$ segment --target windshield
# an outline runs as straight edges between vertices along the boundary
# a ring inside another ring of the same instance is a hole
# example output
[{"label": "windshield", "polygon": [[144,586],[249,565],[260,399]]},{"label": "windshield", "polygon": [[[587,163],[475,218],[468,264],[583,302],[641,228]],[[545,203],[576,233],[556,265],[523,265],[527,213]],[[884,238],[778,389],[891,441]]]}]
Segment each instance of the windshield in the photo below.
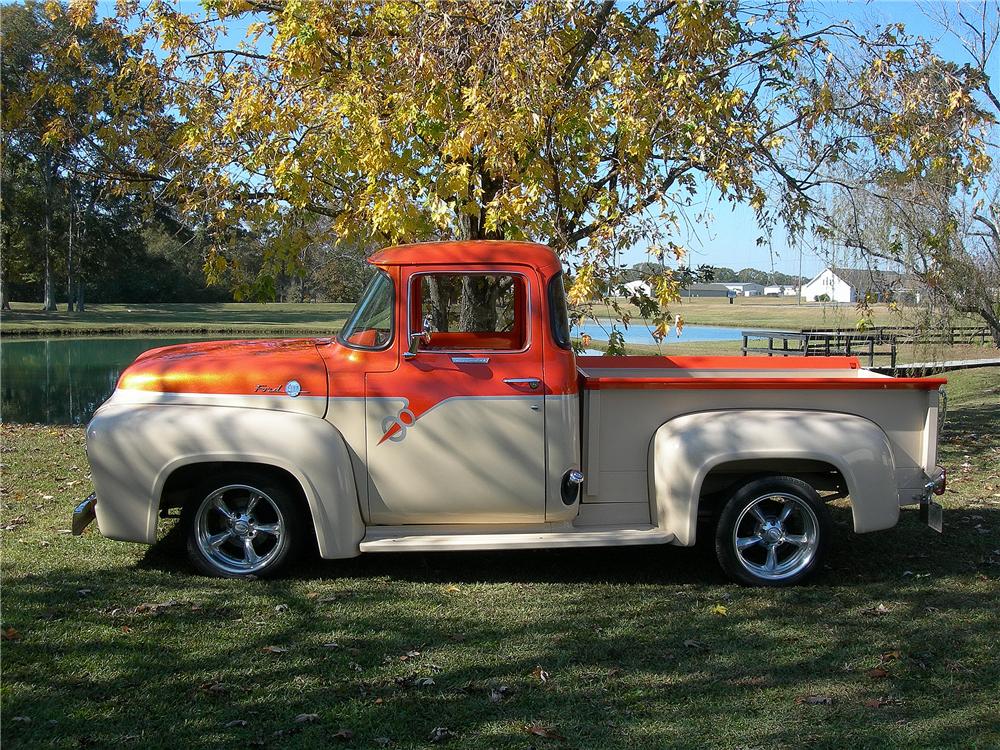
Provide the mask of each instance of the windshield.
[{"label": "windshield", "polygon": [[339,338],[341,342],[347,345],[360,348],[378,349],[387,346],[392,339],[394,292],[392,280],[384,271],[379,270],[368,285],[347,322],[341,330]]}]

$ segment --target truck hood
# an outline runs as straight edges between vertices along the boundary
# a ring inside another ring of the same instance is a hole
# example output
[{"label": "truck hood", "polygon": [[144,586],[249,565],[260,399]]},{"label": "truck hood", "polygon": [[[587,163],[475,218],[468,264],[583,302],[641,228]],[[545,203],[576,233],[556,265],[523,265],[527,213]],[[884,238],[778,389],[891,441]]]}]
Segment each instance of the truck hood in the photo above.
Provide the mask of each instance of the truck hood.
[{"label": "truck hood", "polygon": [[313,414],[321,417],[325,414],[328,391],[328,382],[325,364],[317,349],[321,341],[314,339],[283,339],[279,340],[238,340],[194,343],[156,348],[143,353],[121,375],[113,400],[141,403],[174,403],[261,408]]}]

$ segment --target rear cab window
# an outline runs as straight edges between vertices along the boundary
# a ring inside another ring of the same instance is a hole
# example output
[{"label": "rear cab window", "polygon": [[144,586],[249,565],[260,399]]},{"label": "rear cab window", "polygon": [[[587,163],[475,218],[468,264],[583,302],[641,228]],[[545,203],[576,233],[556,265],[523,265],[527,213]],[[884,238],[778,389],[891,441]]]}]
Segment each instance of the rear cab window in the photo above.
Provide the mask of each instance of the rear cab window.
[{"label": "rear cab window", "polygon": [[433,273],[416,275],[411,282],[411,332],[420,332],[425,319],[429,320],[431,328],[430,343],[421,346],[422,350],[453,351],[484,350],[518,352],[528,347],[527,281],[523,275],[509,273]]}]

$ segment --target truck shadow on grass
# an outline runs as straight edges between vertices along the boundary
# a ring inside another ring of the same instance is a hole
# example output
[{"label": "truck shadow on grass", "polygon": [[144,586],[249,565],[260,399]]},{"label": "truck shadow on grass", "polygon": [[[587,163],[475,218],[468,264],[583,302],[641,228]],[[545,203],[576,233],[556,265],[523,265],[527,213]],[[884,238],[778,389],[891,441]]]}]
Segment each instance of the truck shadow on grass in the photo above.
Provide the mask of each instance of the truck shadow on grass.
[{"label": "truck shadow on grass", "polygon": [[[189,576],[167,539],[133,567],[81,570],[78,566],[5,581],[7,603],[15,602],[22,641],[5,645],[5,716],[31,717],[31,723],[4,721],[4,747],[67,746],[242,746],[258,741],[269,747],[298,748],[324,746],[341,726],[355,732],[350,747],[372,747],[376,737],[391,737],[397,747],[423,747],[432,728],[444,725],[457,735],[455,746],[525,747],[524,727],[540,721],[566,737],[570,747],[827,746],[993,746],[1000,737],[996,717],[997,578],[988,553],[997,546],[1000,510],[947,512],[948,535],[938,537],[908,516],[894,532],[857,537],[850,534],[848,512],[837,508],[836,551],[814,585],[784,590],[746,589],[723,582],[708,551],[667,548],[611,548],[574,551],[373,555],[348,561],[305,562],[288,578],[272,581],[220,581]],[[319,713],[317,723],[293,722],[302,713]],[[160,611],[142,608],[143,602],[167,602]],[[832,704],[802,704],[809,695]],[[489,692],[507,686],[495,703]]]},{"label": "truck shadow on grass", "polygon": [[[697,584],[716,585],[729,583],[715,560],[713,528],[707,524],[699,526],[699,542],[693,549],[666,545],[500,551],[368,553],[355,558],[323,561],[314,553],[304,555],[285,575],[289,580],[390,577],[397,580],[428,583],[644,583],[686,585]],[[902,508],[898,527],[864,535],[854,534],[849,507],[830,507],[834,531],[826,564],[813,580],[814,584],[844,586],[897,582],[911,576],[967,575],[979,569],[1000,541],[1000,509],[957,509],[944,511],[945,533],[938,534],[919,521],[916,508]],[[152,570],[194,572],[188,562],[178,526],[172,527],[155,546],[149,547],[139,566]]]}]

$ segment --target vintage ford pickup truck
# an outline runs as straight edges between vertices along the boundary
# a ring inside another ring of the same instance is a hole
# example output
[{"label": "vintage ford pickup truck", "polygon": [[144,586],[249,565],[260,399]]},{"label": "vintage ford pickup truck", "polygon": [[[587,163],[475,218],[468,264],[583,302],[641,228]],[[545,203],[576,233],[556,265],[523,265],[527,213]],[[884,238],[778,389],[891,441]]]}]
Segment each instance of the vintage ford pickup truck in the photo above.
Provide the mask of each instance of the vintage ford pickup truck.
[{"label": "vintage ford pickup truck", "polygon": [[103,536],[148,544],[156,541],[158,519],[177,509],[193,563],[208,575],[239,577],[275,575],[297,554],[313,546],[323,558],[345,558],[368,552],[542,548],[656,544],[692,545],[702,537],[714,544],[721,567],[739,583],[774,586],[796,584],[818,569],[828,544],[831,524],[826,501],[848,497],[856,533],[895,526],[902,505],[915,504],[940,531],[940,508],[930,496],[944,491],[944,472],[935,466],[942,379],[891,378],[867,371],[847,357],[577,357],[572,349],[560,260],[546,246],[509,242],[427,243],[386,249],[370,257],[376,273],[340,334],[331,338],[200,343],[153,349],[136,358],[86,429],[95,493],[76,509],[73,532],[80,534],[94,516]]}]

